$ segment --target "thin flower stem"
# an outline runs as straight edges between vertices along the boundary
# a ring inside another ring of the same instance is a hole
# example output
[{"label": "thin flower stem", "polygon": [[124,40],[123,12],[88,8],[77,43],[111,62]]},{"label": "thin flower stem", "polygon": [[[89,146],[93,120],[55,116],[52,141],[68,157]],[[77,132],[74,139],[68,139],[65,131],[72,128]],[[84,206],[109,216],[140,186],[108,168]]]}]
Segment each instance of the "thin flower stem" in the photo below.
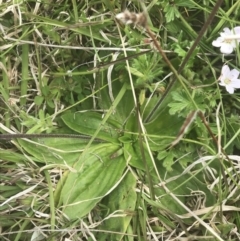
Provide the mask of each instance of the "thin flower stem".
[{"label": "thin flower stem", "polygon": [[[158,51],[161,55],[164,60],[172,71],[176,78],[181,84],[185,90],[191,100],[191,95],[186,86],[183,82],[181,77],[179,73],[180,72],[176,70],[171,63],[162,49],[159,44],[151,30],[150,30],[148,26],[147,25],[146,30],[147,32],[152,39],[154,44]],[[158,102],[157,104],[145,120],[145,122],[148,122],[155,111],[158,107]],[[192,100],[195,107],[198,109],[197,104]],[[172,86],[174,82],[173,80],[170,84]],[[166,92],[164,94],[168,91],[166,89]]]},{"label": "thin flower stem", "polygon": [[222,154],[224,154],[224,155],[229,162],[231,162],[228,156],[225,152],[225,151],[222,147],[218,141],[218,140],[213,133],[207,121],[206,120],[205,116],[204,116],[203,112],[199,111],[198,114],[202,121],[208,131],[208,132],[216,145],[218,149],[220,149]]},{"label": "thin flower stem", "polygon": [[176,138],[171,144],[169,148],[171,148],[177,144],[182,138],[187,131],[189,127],[195,119],[199,111],[198,110],[196,111],[192,111],[187,117],[185,121],[180,129],[180,130]]},{"label": "thin flower stem", "polygon": [[[198,35],[198,36],[188,52],[186,56],[178,70],[177,73],[179,75],[185,66],[191,56],[192,53],[200,41],[208,27],[211,23],[216,13],[220,7],[223,1],[224,0],[218,0],[215,5],[207,20],[203,26],[201,30]],[[168,85],[168,87],[161,98],[159,100],[147,117],[146,116],[145,122],[149,122],[151,119],[154,113],[159,107],[173,86],[176,81],[176,79],[172,79],[174,80]],[[156,44],[155,42],[157,41],[154,41],[155,45]]]}]

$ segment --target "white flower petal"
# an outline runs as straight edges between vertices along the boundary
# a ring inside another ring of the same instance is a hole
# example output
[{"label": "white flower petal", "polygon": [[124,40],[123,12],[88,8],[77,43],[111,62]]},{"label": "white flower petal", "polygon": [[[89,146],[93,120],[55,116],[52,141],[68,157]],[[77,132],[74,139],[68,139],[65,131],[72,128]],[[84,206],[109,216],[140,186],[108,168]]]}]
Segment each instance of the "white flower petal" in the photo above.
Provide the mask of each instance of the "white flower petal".
[{"label": "white flower petal", "polygon": [[225,85],[225,79],[228,78],[224,75],[221,75],[218,80],[222,83],[222,85],[226,86]]},{"label": "white flower petal", "polygon": [[235,93],[234,92],[234,88],[231,86],[227,85],[226,88],[227,92],[229,92],[231,94]]},{"label": "white flower petal", "polygon": [[234,50],[237,46],[238,42],[236,39],[231,39],[233,40],[229,43],[233,48]]},{"label": "white flower petal", "polygon": [[240,26],[235,27],[233,29],[233,33],[236,35],[240,34]]},{"label": "white flower petal", "polygon": [[224,65],[223,66],[221,71],[222,75],[223,75],[227,76],[230,72],[230,69],[228,65],[226,64]]},{"label": "white flower petal", "polygon": [[222,43],[222,45],[220,49],[221,53],[226,54],[231,54],[233,51],[233,46],[231,44],[227,43]]},{"label": "white flower petal", "polygon": [[232,34],[231,33],[231,30],[230,29],[226,27],[226,28],[223,29],[223,32],[228,35]]},{"label": "white flower petal", "polygon": [[221,53],[226,54],[231,54],[240,42],[240,26],[237,26],[231,30],[228,28],[224,28],[222,32],[220,34],[221,37],[219,37],[215,40],[212,43],[212,45],[216,47],[220,47],[220,49]]},{"label": "white flower petal", "polygon": [[212,45],[216,47],[221,47],[222,44],[224,40],[224,38],[220,37],[217,38],[217,39],[212,42]]},{"label": "white flower petal", "polygon": [[234,88],[238,88],[236,89],[240,88],[240,79],[235,80],[231,81],[230,87],[231,86]]},{"label": "white flower petal", "polygon": [[237,79],[240,73],[237,69],[234,69],[230,70],[229,66],[225,64],[225,66],[224,64],[221,71],[221,75],[218,80],[219,80],[219,85],[221,86],[225,86],[226,90],[231,94],[233,94],[235,89],[240,89],[240,79]]},{"label": "white flower petal", "polygon": [[229,79],[233,80],[238,78],[238,77],[240,73],[238,70],[234,69],[230,71],[228,77],[229,75]]}]

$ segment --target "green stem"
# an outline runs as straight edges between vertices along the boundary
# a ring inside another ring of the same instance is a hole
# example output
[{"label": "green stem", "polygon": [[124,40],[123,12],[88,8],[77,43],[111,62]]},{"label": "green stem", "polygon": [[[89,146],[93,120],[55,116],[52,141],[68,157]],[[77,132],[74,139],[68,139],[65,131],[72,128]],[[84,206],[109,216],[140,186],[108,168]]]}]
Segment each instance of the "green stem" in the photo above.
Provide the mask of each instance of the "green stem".
[{"label": "green stem", "polygon": [[[54,232],[55,226],[55,212],[54,197],[52,185],[49,173],[48,174],[48,170],[45,170],[44,173],[48,184],[49,194],[49,201],[50,207],[51,219],[50,223],[51,221],[51,231]],[[55,240],[54,236],[52,236],[51,240],[53,241]]]},{"label": "green stem", "polygon": [[[29,74],[28,76],[29,56],[29,45],[27,44],[23,44],[22,47],[22,73],[21,90],[21,94],[20,105],[23,106],[27,103],[26,102],[27,98],[26,97],[28,86]],[[23,39],[26,40],[28,40],[27,35],[28,28],[25,26],[23,26],[23,35],[25,35]]]},{"label": "green stem", "polygon": [[[3,87],[2,91],[5,93],[2,93],[2,95],[6,103],[9,103],[9,99],[10,95],[9,90],[9,80],[7,72],[7,69],[6,56],[2,56],[1,60],[2,62],[3,67],[2,74],[2,81]],[[10,126],[10,111],[8,107],[4,115],[5,123],[5,125],[8,129]]]}]

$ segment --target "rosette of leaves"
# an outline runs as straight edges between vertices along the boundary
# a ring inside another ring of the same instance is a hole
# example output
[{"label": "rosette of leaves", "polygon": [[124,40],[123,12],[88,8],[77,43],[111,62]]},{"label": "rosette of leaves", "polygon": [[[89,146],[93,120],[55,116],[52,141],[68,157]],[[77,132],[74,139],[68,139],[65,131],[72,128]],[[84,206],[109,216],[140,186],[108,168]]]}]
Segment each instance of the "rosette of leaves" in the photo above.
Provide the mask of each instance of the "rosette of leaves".
[{"label": "rosette of leaves", "polygon": [[[153,121],[145,124],[150,151],[139,131],[138,111],[144,117],[150,111],[159,98],[155,95],[148,103],[146,99],[138,110],[133,101],[132,91],[128,87],[127,83],[122,84],[118,79],[113,84],[113,95],[116,99],[113,103],[109,96],[107,88],[101,88],[97,95],[99,109],[107,111],[92,111],[71,113],[67,112],[61,116],[65,131],[87,135],[90,139],[43,139],[30,142],[19,140],[22,148],[33,156],[35,160],[47,166],[56,165],[65,172],[58,182],[54,194],[55,206],[63,212],[64,216],[71,220],[85,218],[88,214],[93,213],[93,221],[99,222],[99,228],[123,233],[132,231],[134,221],[142,212],[136,207],[137,203],[146,211],[146,207],[151,207],[148,217],[159,215],[163,218],[164,209],[173,214],[182,214],[186,212],[177,202],[158,185],[160,181],[157,175],[173,180],[166,185],[176,194],[180,196],[183,203],[188,199],[184,197],[190,194],[190,190],[199,189],[208,194],[207,205],[211,204],[214,199],[202,182],[201,176],[193,176],[188,173],[183,175],[184,165],[173,163],[186,149],[176,151],[172,150],[167,153],[165,149],[179,129],[182,118],[175,118],[169,114],[169,108],[167,104],[163,106],[163,110],[157,114]],[[149,188],[150,193],[138,192],[135,189],[142,190],[138,180]],[[168,221],[168,225],[175,227],[174,215]],[[120,239],[122,235],[113,234],[113,238]],[[187,179],[187,185],[180,185]],[[155,197],[156,194],[161,200],[148,197]],[[181,163],[190,162],[183,159]],[[112,217],[112,214],[120,214]],[[139,204],[139,200],[144,200]]]}]

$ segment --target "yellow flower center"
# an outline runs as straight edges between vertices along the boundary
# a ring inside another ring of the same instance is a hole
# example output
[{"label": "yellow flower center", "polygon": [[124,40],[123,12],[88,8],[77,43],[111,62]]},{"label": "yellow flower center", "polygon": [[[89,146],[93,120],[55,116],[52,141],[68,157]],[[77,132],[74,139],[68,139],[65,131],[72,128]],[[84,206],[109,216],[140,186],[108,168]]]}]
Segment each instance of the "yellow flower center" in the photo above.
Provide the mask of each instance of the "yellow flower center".
[{"label": "yellow flower center", "polygon": [[231,83],[231,80],[227,78],[225,78],[224,81],[225,84],[227,85]]},{"label": "yellow flower center", "polygon": [[230,44],[232,44],[230,43],[234,40],[230,39],[225,39],[224,42]]}]

